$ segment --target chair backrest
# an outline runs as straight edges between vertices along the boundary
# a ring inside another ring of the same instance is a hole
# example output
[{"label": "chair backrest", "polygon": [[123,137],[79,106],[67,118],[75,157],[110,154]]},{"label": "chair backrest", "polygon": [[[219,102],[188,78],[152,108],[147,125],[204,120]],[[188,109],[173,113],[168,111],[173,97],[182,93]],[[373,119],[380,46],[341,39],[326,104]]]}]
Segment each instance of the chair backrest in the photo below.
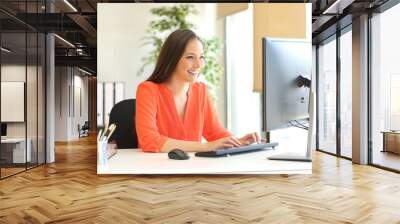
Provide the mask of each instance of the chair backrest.
[{"label": "chair backrest", "polygon": [[117,144],[117,148],[138,148],[138,143],[137,136],[135,126],[135,121],[134,116],[135,118],[136,104],[136,99],[127,99],[122,101],[121,101],[114,105],[110,113],[110,124],[114,123],[116,124],[116,128],[113,134],[110,138],[109,141],[115,140]]},{"label": "chair backrest", "polygon": [[89,121],[85,121],[85,122],[82,126],[81,128],[86,130],[90,129],[90,125]]}]

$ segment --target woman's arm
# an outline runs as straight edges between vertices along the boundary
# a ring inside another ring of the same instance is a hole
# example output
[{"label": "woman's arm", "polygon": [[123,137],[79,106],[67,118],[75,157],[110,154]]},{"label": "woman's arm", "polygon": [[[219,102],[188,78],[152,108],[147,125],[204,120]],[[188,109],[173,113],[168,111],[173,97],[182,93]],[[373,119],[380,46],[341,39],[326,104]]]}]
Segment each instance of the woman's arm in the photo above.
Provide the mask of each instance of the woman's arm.
[{"label": "woman's arm", "polygon": [[174,139],[168,138],[161,148],[160,152],[168,152],[174,149],[180,149],[184,151],[190,152],[209,151],[208,149],[207,151],[207,143],[203,143],[192,141],[187,141]]},{"label": "woman's arm", "polygon": [[157,95],[150,83],[143,83],[138,86],[136,97],[136,115],[135,113],[136,132],[138,137],[139,147],[145,152],[159,152],[161,147],[168,138],[160,134],[156,123],[157,103],[156,97]]},{"label": "woman's arm", "polygon": [[174,149],[180,149],[184,151],[191,152],[211,151],[214,150],[221,148],[228,148],[236,146],[236,147],[241,145],[241,143],[236,137],[232,136],[228,136],[228,137],[218,139],[218,140],[213,141],[205,143],[190,141],[179,140],[168,138],[168,139],[163,145],[160,151],[161,152],[168,152]]}]

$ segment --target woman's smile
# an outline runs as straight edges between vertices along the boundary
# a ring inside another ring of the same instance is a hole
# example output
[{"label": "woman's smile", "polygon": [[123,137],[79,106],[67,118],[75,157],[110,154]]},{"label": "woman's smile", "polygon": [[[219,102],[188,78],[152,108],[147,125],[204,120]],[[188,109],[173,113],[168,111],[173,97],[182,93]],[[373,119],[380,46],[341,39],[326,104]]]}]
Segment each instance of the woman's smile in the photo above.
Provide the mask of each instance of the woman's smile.
[{"label": "woman's smile", "polygon": [[198,77],[199,73],[198,71],[194,71],[188,70],[187,72],[191,75],[195,77]]}]

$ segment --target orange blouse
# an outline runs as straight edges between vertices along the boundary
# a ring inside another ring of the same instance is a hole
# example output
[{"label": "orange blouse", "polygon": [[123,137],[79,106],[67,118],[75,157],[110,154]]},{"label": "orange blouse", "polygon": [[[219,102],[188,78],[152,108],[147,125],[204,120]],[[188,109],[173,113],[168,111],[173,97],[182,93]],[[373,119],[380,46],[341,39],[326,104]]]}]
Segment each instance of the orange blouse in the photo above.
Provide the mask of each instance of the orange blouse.
[{"label": "orange blouse", "polygon": [[180,140],[193,141],[201,142],[202,135],[208,141],[213,141],[233,134],[224,129],[218,118],[211,101],[208,96],[205,84],[198,82],[191,84],[188,90],[188,97],[184,112],[184,116],[183,121],[179,116],[172,93],[164,84],[157,84],[149,81],[145,81],[138,86],[136,97],[136,111],[135,120],[139,146],[144,152],[159,152],[162,146],[168,138]]}]

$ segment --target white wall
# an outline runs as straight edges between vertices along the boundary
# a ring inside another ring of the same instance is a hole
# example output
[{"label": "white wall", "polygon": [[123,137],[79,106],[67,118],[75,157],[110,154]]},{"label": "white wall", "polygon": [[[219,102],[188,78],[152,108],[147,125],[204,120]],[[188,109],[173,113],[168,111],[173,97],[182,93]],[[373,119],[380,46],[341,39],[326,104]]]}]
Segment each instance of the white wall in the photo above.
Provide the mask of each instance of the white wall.
[{"label": "white wall", "polygon": [[[88,77],[86,76],[80,76],[84,73],[79,73],[79,71],[75,70],[74,81],[74,97],[73,95],[74,101],[74,107],[75,113],[73,113],[73,117],[71,127],[72,125],[72,130],[71,134],[73,138],[77,138],[79,136],[78,129],[77,130],[78,123],[81,127],[83,125],[85,121],[88,121]],[[80,93],[78,93],[79,89]]]},{"label": "white wall", "polygon": [[[30,66],[25,67],[25,65],[1,65],[1,81],[13,81],[26,82],[25,78],[26,74],[26,70],[30,74],[36,74],[36,67]],[[10,122],[7,126],[7,137],[25,137],[25,122]],[[32,101],[31,97],[36,97],[36,88],[33,92],[28,91],[27,96],[28,96],[27,103],[29,103]],[[30,122],[34,120],[34,118],[36,122],[36,114],[28,113],[27,116],[28,121]],[[28,125],[28,129],[33,127],[36,131],[36,126]],[[1,110],[6,110],[10,108],[1,108]],[[32,132],[28,130],[28,135]],[[30,87],[28,90],[32,90]],[[36,85],[35,81],[34,85]],[[29,84],[32,85],[34,83]],[[36,109],[36,103],[35,106]]]},{"label": "white wall", "polygon": [[[1,80],[4,81],[20,81],[25,82],[25,76],[26,70],[25,72],[26,67],[21,65],[2,65],[1,68]],[[7,124],[7,136],[10,137],[25,137],[25,126],[26,126],[24,122],[15,122],[17,123],[12,122]],[[29,67],[26,69],[31,70],[32,68],[33,67]],[[1,108],[1,110],[4,110],[8,108],[6,108]]]},{"label": "white wall", "polygon": [[228,129],[237,136],[241,136],[247,133],[254,132],[261,132],[261,126],[262,122],[261,117],[261,94],[257,92],[253,92],[253,82],[254,78],[253,73],[253,27],[248,25],[253,23],[253,11],[251,6],[247,10],[231,15],[226,18],[226,39],[228,87]]},{"label": "white wall", "polygon": [[68,102],[69,98],[68,93],[68,87],[70,83],[68,73],[68,67],[56,67],[55,70],[55,127],[55,141],[68,141],[68,124],[67,122],[69,114],[68,113],[69,104]]},{"label": "white wall", "polygon": [[[83,125],[88,119],[88,78],[78,70],[70,67],[56,67],[55,74],[56,72],[55,90],[55,131],[55,141],[67,141],[78,138],[78,124]],[[80,113],[78,105],[81,105],[82,113],[81,115]],[[80,98],[81,102],[78,102]]]},{"label": "white wall", "polygon": [[[148,78],[153,70],[153,66],[148,66],[145,70],[143,75],[139,76],[136,74],[143,64],[142,58],[148,54],[152,48],[149,45],[143,46],[144,42],[142,38],[146,35],[150,21],[154,19],[150,12],[150,9],[162,6],[171,6],[177,4],[171,3],[155,4],[139,3],[131,4],[133,3],[120,4],[105,3],[103,4],[98,4],[97,28],[98,44],[98,52],[97,57],[98,67],[98,82],[125,82],[125,98],[135,98],[137,85]],[[189,17],[189,20],[196,25],[195,32],[202,37],[220,36],[223,41],[223,20],[216,20],[216,4],[194,4],[199,12],[198,15]],[[224,94],[223,77],[220,88],[218,88],[218,94],[217,111],[222,122],[225,122]],[[223,57],[220,62],[223,63]]]},{"label": "white wall", "polygon": [[[26,84],[26,80],[25,77],[27,68],[28,72],[33,70],[33,67],[29,66],[26,68],[25,66],[19,65],[2,65],[1,70],[1,81],[4,82],[22,82]],[[9,122],[7,127],[8,131],[8,136],[12,136],[21,137],[25,136],[25,125],[23,121],[24,119],[24,105],[22,105],[22,108],[18,108],[23,111],[17,111],[19,115],[22,112],[22,122]],[[11,108],[1,108],[2,112],[2,114],[7,113],[12,113],[10,110]],[[22,94],[22,98],[24,101],[25,96],[24,95],[24,89],[22,89],[20,94]],[[1,98],[8,98],[8,96],[4,96],[2,95]],[[5,102],[1,102],[4,107],[3,103]],[[2,90],[2,94],[3,93],[4,90]]]},{"label": "white wall", "polygon": [[7,82],[1,81],[1,108],[5,108],[1,110],[1,122],[24,122],[24,116],[25,88],[25,82]]}]

